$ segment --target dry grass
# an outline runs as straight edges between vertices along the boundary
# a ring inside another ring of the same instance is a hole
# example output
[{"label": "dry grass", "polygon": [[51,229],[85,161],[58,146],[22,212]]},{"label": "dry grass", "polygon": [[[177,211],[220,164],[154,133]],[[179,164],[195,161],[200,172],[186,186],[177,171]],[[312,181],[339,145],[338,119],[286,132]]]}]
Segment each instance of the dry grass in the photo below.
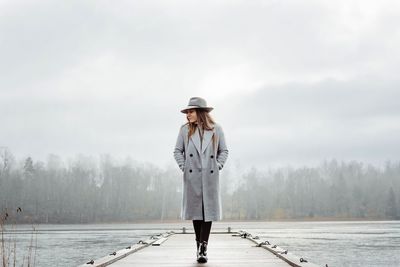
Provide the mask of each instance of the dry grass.
[{"label": "dry grass", "polygon": [[[0,258],[1,267],[13,267],[17,266],[17,256],[20,257],[20,252],[17,253],[17,247],[16,220],[20,213],[22,213],[22,209],[18,207],[15,212],[8,212],[6,208],[6,210],[0,214],[0,232],[1,236],[0,245]],[[31,236],[28,248],[27,254],[22,255],[22,265],[18,266],[27,267],[31,267],[36,266],[36,259],[37,237],[37,232],[33,225],[32,227]],[[5,225],[10,225],[11,230],[6,230]]]}]

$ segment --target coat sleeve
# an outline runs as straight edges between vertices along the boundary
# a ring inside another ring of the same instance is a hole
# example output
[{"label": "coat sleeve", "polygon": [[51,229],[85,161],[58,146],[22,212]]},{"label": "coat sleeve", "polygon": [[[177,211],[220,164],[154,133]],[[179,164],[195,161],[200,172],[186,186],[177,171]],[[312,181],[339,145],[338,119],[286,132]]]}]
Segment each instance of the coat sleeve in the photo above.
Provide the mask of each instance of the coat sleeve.
[{"label": "coat sleeve", "polygon": [[184,138],[182,128],[181,128],[178,135],[175,147],[174,152],[173,152],[175,160],[182,171],[184,171],[185,159],[185,151]]},{"label": "coat sleeve", "polygon": [[221,127],[219,127],[219,139],[217,153],[217,163],[220,171],[222,169],[228,157],[228,153],[229,153],[226,143],[224,133]]}]

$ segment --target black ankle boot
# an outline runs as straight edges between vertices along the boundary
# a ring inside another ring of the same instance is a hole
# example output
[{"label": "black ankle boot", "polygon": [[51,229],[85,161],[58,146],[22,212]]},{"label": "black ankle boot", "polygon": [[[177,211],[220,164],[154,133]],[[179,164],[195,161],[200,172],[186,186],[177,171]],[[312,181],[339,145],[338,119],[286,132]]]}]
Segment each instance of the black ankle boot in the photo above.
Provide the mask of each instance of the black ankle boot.
[{"label": "black ankle boot", "polygon": [[199,259],[200,247],[200,243],[196,238],[197,251],[197,255],[196,253],[197,259],[198,261]]},{"label": "black ankle boot", "polygon": [[201,242],[200,246],[200,250],[198,260],[199,263],[206,263],[208,261],[207,252],[207,241],[202,241],[204,242]]}]

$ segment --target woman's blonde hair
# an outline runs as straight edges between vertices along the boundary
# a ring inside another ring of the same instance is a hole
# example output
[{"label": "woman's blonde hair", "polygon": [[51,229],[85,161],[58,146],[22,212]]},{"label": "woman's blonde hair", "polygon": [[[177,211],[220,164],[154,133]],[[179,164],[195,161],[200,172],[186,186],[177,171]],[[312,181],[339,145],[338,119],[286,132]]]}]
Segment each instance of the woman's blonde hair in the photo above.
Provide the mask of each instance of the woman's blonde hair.
[{"label": "woman's blonde hair", "polygon": [[[201,126],[199,129],[203,128],[203,130],[213,130],[215,125],[215,121],[214,120],[211,116],[206,110],[199,108],[195,108],[197,116],[197,124],[195,123],[190,123],[190,121],[188,121],[189,130],[188,133],[188,140],[192,134],[193,135],[196,130],[196,127]],[[214,147],[215,149],[216,138],[215,140],[215,136],[213,133],[212,138],[212,139]]]}]

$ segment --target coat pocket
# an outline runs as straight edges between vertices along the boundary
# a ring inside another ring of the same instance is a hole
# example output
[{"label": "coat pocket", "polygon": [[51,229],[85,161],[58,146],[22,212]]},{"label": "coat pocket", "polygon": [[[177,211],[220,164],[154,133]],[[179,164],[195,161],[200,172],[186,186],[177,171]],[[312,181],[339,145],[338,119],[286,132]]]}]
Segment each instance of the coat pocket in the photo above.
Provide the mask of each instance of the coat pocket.
[{"label": "coat pocket", "polygon": [[222,164],[221,164],[217,161],[218,170],[221,170],[223,168]]}]

